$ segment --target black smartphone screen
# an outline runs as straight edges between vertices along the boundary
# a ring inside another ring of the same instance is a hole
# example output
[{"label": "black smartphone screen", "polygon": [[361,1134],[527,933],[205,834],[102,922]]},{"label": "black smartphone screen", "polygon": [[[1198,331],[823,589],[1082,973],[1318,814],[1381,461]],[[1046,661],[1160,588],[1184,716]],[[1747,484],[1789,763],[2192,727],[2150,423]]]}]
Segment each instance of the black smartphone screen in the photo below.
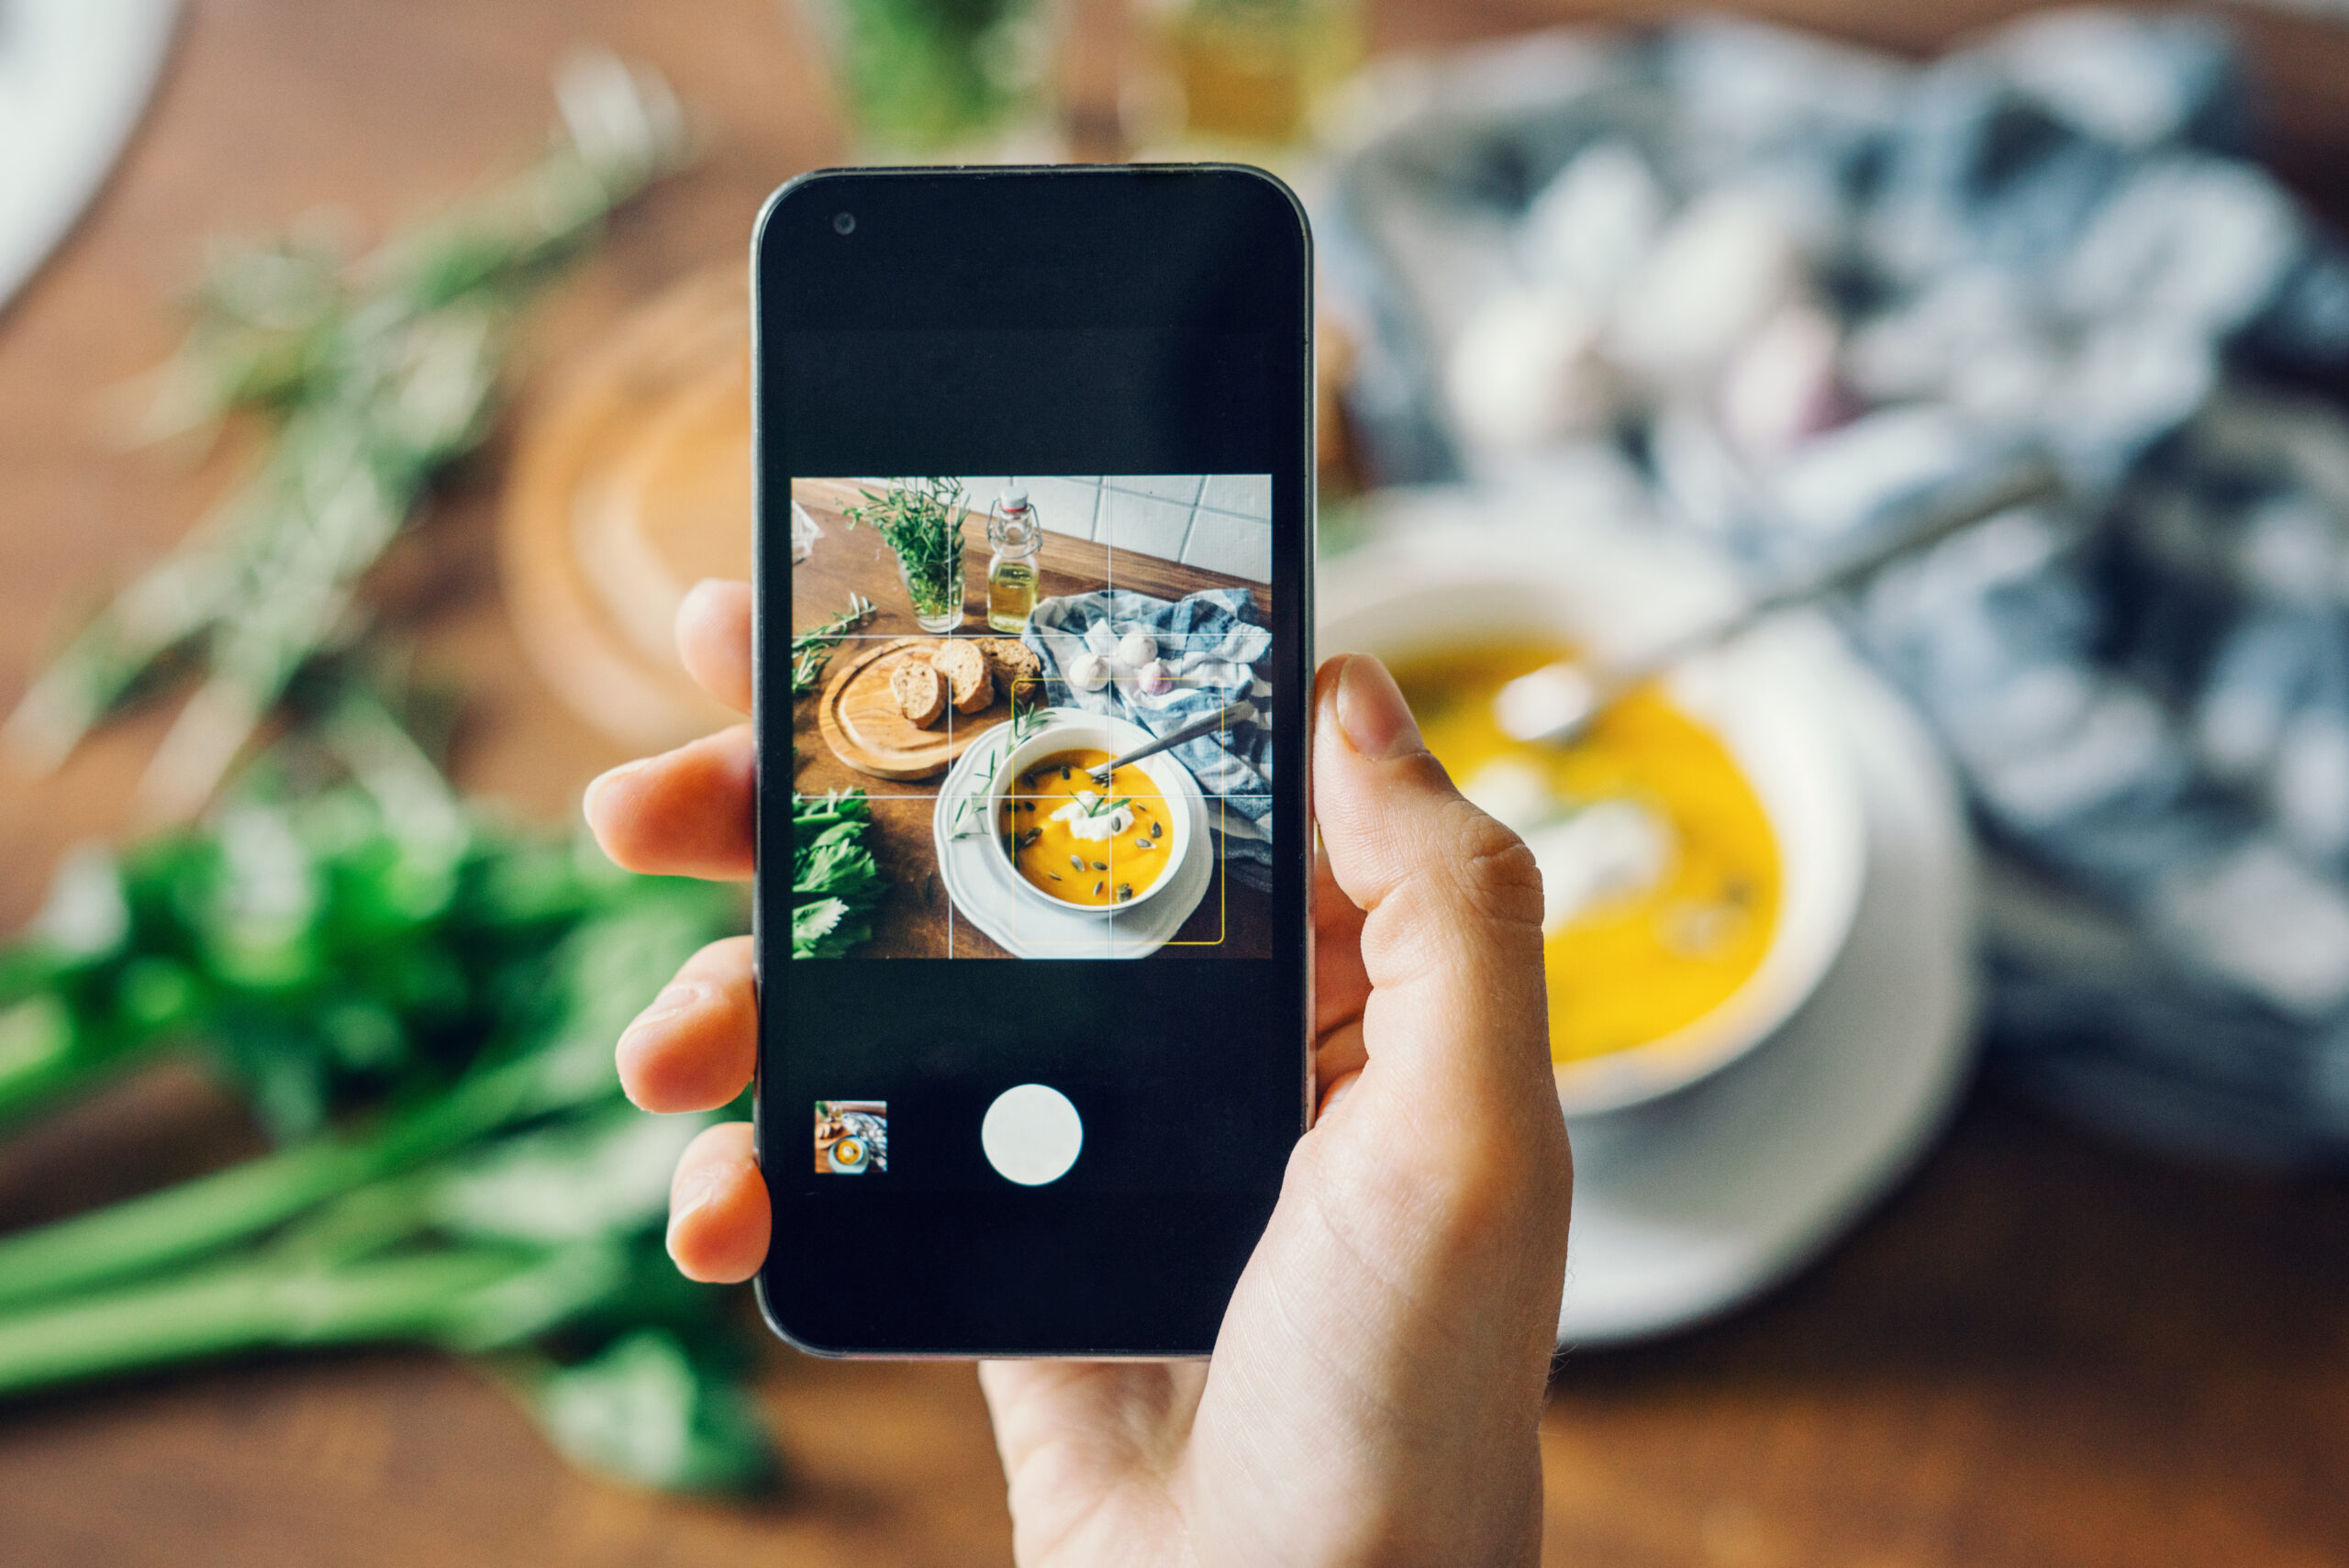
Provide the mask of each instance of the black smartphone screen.
[{"label": "black smartphone screen", "polygon": [[823,172],[785,186],[763,214],[753,250],[759,532],[759,1147],[776,1220],[760,1298],[778,1332],[816,1351],[879,1354],[1189,1354],[1208,1351],[1310,1106],[1307,778],[1312,516],[1310,240],[1286,189],[1254,170],[1201,167]]}]

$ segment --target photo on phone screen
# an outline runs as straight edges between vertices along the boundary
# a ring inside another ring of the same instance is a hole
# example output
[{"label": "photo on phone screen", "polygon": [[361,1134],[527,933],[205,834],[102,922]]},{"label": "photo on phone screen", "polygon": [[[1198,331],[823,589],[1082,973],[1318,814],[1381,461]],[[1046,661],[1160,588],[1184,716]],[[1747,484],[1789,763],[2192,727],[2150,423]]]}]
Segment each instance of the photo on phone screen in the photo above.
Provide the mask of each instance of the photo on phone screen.
[{"label": "photo on phone screen", "polygon": [[[826,751],[801,764],[799,795],[860,788],[896,884],[867,920],[797,949],[804,959],[1097,959],[1269,958],[1273,951],[1274,782],[1270,474],[804,477],[792,483],[807,537],[826,541],[794,571],[795,632],[860,599],[874,609],[829,659],[817,717]],[[823,853],[818,834],[797,846],[803,857]],[[888,778],[936,765],[934,776]],[[1127,762],[1163,739],[1176,743]]]}]

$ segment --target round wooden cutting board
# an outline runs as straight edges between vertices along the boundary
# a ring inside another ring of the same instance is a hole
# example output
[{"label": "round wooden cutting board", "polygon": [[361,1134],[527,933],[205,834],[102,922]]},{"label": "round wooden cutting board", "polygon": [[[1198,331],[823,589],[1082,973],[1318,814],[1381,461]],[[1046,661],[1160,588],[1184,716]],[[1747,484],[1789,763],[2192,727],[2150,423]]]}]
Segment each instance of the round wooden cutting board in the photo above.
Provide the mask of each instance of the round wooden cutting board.
[{"label": "round wooden cutting board", "polygon": [[672,629],[677,606],[693,583],[708,576],[745,578],[751,575],[752,521],[747,288],[738,267],[691,275],[629,314],[606,339],[527,403],[500,537],[505,595],[526,653],[551,687],[576,711],[616,739],[648,749],[675,745],[737,717],[701,692],[678,662]]},{"label": "round wooden cutting board", "polygon": [[827,745],[846,766],[875,777],[897,781],[919,780],[941,773],[975,740],[1009,717],[1008,705],[998,695],[989,706],[971,715],[950,712],[930,729],[918,727],[906,718],[890,686],[893,672],[910,660],[927,661],[943,639],[932,638],[899,638],[874,644],[843,643],[835,656],[818,710],[819,730]]}]

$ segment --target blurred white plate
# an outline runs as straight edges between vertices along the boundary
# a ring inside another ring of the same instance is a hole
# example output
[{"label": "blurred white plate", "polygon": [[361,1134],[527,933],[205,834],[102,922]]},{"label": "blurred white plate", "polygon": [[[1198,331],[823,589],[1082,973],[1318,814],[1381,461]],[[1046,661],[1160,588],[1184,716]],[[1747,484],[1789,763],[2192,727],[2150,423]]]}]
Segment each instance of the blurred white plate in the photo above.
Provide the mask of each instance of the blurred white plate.
[{"label": "blurred white plate", "polygon": [[1859,910],[1837,962],[1803,1006],[1770,1039],[1709,1079],[1667,1099],[1572,1123],[1576,1185],[1559,1342],[1594,1346],[1658,1336],[1718,1316],[1790,1276],[1821,1252],[1909,1170],[1943,1128],[1971,1064],[1976,993],[1971,851],[1956,789],[1933,743],[1902,703],[1845,651],[1821,641],[1821,673],[1836,683],[1870,838]]},{"label": "blurred white plate", "polygon": [[[948,772],[933,812],[933,838],[942,879],[956,913],[1019,959],[1130,959],[1146,957],[1173,939],[1212,884],[1219,854],[1203,794],[1186,768],[1172,768],[1191,815],[1191,851],[1163,893],[1134,908],[1104,915],[1051,909],[1030,896],[984,831],[954,837],[953,820],[959,802],[976,793],[984,802],[987,786],[986,762],[1001,753],[1011,729],[1008,723],[970,747]],[[1152,737],[1138,725],[1074,709],[1053,709],[1048,713],[1124,735],[1120,751],[1147,744]]]},{"label": "blurred white plate", "polygon": [[169,49],[178,0],[0,0],[0,306],[11,298],[66,234],[103,182],[139,118]]}]

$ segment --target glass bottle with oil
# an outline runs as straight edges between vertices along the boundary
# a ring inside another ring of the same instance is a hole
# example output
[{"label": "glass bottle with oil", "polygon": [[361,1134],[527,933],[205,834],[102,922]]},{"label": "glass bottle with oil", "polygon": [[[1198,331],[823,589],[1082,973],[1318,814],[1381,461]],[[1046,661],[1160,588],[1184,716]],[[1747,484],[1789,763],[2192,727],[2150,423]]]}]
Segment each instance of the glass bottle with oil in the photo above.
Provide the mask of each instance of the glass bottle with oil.
[{"label": "glass bottle with oil", "polygon": [[1007,489],[989,508],[987,533],[992,551],[987,571],[988,624],[996,632],[1017,635],[1025,631],[1038,598],[1038,554],[1041,540],[1041,523],[1024,488]]},{"label": "glass bottle with oil", "polygon": [[1182,129],[1192,139],[1288,145],[1307,136],[1317,102],[1358,63],[1362,51],[1355,0],[1158,0],[1158,44],[1182,104]]}]

